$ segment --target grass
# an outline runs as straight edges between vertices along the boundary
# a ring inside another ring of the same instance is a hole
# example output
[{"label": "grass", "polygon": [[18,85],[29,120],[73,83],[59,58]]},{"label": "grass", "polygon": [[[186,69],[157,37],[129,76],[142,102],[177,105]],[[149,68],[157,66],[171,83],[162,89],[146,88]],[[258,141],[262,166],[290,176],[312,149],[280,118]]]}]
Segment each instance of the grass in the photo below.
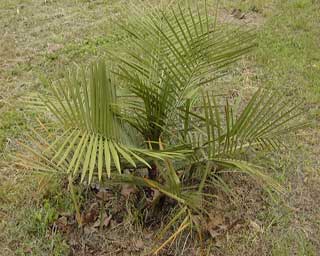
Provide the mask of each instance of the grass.
[{"label": "grass", "polygon": [[[110,24],[116,19],[125,17],[129,13],[125,10],[126,2],[118,0],[108,1],[97,1],[73,0],[68,2],[59,0],[37,1],[3,0],[0,4],[0,29],[4,32],[0,40],[0,158],[0,231],[0,246],[2,255],[66,255],[74,249],[80,255],[101,254],[108,248],[109,252],[123,251],[123,255],[139,255],[143,250],[129,251],[139,239],[148,237],[148,230],[140,230],[139,225],[130,225],[132,221],[138,218],[134,212],[125,216],[125,224],[112,223],[110,232],[106,232],[107,240],[98,235],[81,234],[74,240],[51,227],[64,213],[73,211],[71,200],[65,193],[67,186],[47,176],[30,174],[22,168],[18,168],[11,157],[19,148],[17,142],[31,122],[24,114],[18,102],[21,95],[41,89],[37,75],[43,73],[53,78],[60,78],[70,63],[87,63],[96,57],[104,54],[105,50],[115,42],[121,42],[122,37]],[[269,170],[288,188],[285,195],[271,197],[249,182],[242,180],[227,180],[235,195],[234,199],[235,203],[218,202],[223,210],[221,214],[231,219],[239,218],[245,222],[225,237],[217,239],[212,243],[211,252],[216,255],[316,255],[320,250],[320,220],[319,156],[320,132],[319,128],[320,104],[320,53],[318,47],[320,43],[320,5],[315,1],[310,0],[276,1],[259,0],[233,1],[225,0],[220,2],[220,11],[221,19],[234,23],[257,27],[257,37],[258,47],[255,52],[238,64],[231,76],[221,82],[224,87],[236,89],[244,98],[255,88],[269,84],[281,89],[288,95],[293,94],[305,101],[303,108],[310,109],[305,117],[312,125],[291,139],[289,149],[277,154],[272,155],[275,163]],[[109,212],[115,215],[118,211],[115,203],[127,207],[129,213],[130,205],[125,205],[117,195]],[[245,18],[240,20],[230,15],[235,8],[246,14]],[[95,244],[99,251],[93,253],[88,249]],[[192,255],[192,248],[185,248],[185,255]],[[146,251],[151,245],[145,242]]]}]

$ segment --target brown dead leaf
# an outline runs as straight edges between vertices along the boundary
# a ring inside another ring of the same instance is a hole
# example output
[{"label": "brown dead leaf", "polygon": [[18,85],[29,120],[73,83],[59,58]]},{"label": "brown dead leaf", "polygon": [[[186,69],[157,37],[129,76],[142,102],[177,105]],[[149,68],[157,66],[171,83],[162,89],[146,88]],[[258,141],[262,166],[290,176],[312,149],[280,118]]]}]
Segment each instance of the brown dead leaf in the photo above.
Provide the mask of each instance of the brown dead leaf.
[{"label": "brown dead leaf", "polygon": [[92,203],[88,211],[84,214],[82,214],[82,218],[83,224],[92,223],[98,218],[99,214],[99,207],[98,203]]},{"label": "brown dead leaf", "polygon": [[255,232],[259,233],[263,233],[264,231],[263,229],[257,222],[250,220],[249,225]]},{"label": "brown dead leaf", "polygon": [[151,190],[153,190],[152,201],[153,202],[157,201],[161,196],[163,196],[160,192],[159,190],[153,189]]},{"label": "brown dead leaf", "polygon": [[132,194],[135,194],[133,193],[137,192],[137,190],[136,186],[128,184],[124,184],[122,187],[121,191],[121,195],[122,195],[127,198]]},{"label": "brown dead leaf", "polygon": [[107,215],[104,219],[103,223],[104,227],[108,227],[110,224],[112,217],[112,215],[108,216]]},{"label": "brown dead leaf", "polygon": [[24,253],[27,254],[31,254],[32,252],[32,248],[30,247],[28,247],[24,249]]},{"label": "brown dead leaf", "polygon": [[65,226],[68,224],[68,220],[66,216],[64,216],[60,217],[57,221],[57,225],[58,224]]},{"label": "brown dead leaf", "polygon": [[211,238],[213,238],[213,239],[219,236],[220,234],[219,230],[220,231],[219,229],[216,230],[212,229],[208,229],[209,235],[210,233]]},{"label": "brown dead leaf", "polygon": [[86,235],[90,235],[96,232],[97,232],[96,228],[88,226],[85,226],[84,229],[84,234]]},{"label": "brown dead leaf", "polygon": [[111,218],[110,224],[109,224],[111,228],[113,228],[117,226],[118,224],[116,220],[112,219]]},{"label": "brown dead leaf", "polygon": [[94,228],[99,228],[100,226],[100,222],[102,222],[98,219],[99,220],[96,220],[92,226]]},{"label": "brown dead leaf", "polygon": [[220,225],[224,223],[224,217],[220,214],[214,213],[210,213],[209,218],[209,222],[208,224],[213,227],[216,226]]},{"label": "brown dead leaf", "polygon": [[225,220],[223,216],[220,214],[214,213],[210,213],[209,215],[209,219],[205,226],[205,228],[212,238],[215,238],[223,233],[227,230],[227,226],[225,225],[224,224]]},{"label": "brown dead leaf", "polygon": [[146,235],[145,233],[145,238],[148,239],[152,239],[153,235],[152,233],[147,233]]},{"label": "brown dead leaf", "polygon": [[106,201],[112,196],[110,192],[103,190],[101,191],[99,191],[96,195],[97,198],[101,200]]},{"label": "brown dead leaf", "polygon": [[247,224],[246,220],[242,219],[244,218],[240,218],[238,219],[237,219],[231,223],[229,224],[227,229],[228,231],[232,229],[235,233],[236,232],[243,228],[247,226]]},{"label": "brown dead leaf", "polygon": [[61,216],[63,217],[58,218],[56,222],[55,223],[56,226],[58,230],[65,233],[69,233],[71,228],[71,226],[68,222],[68,218],[65,216]]},{"label": "brown dead leaf", "polygon": [[139,239],[135,241],[135,248],[139,250],[142,250],[144,247],[144,243],[142,239]]},{"label": "brown dead leaf", "polygon": [[241,9],[236,9],[236,8],[232,10],[231,15],[236,18],[239,19],[244,19],[245,17],[245,13],[242,12]]},{"label": "brown dead leaf", "polygon": [[112,215],[108,216],[105,216],[102,223],[101,224],[101,219],[97,219],[92,226],[94,228],[99,228],[102,224],[102,226],[107,227],[109,226],[112,218]]}]

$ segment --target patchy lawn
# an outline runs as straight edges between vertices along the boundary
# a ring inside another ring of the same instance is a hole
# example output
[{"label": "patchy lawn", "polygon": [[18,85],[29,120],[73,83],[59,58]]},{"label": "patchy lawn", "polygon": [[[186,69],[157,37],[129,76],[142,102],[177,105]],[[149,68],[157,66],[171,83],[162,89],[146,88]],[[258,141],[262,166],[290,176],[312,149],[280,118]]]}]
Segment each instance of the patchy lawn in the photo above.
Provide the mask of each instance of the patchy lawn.
[{"label": "patchy lawn", "polygon": [[[122,35],[115,27],[113,21],[130,16],[129,1],[79,0],[1,0],[0,5],[0,214],[0,255],[142,255],[153,248],[154,226],[142,227],[139,223],[139,216],[132,206],[133,202],[127,202],[120,192],[108,193],[109,215],[113,217],[101,232],[89,225],[84,230],[76,230],[72,224],[73,205],[65,184],[47,175],[33,174],[16,165],[13,157],[20,149],[17,141],[26,135],[27,127],[32,126],[37,113],[27,113],[20,99],[26,94],[41,90],[39,75],[45,75],[55,79],[62,77],[65,71],[72,63],[85,64],[97,57],[105,56],[106,50],[122,42]],[[302,108],[308,110],[304,118],[311,123],[309,127],[290,139],[288,150],[267,155],[275,161],[269,171],[288,189],[284,195],[268,194],[259,187],[244,177],[224,177],[232,191],[232,198],[227,197],[223,192],[217,190],[218,200],[212,210],[216,227],[235,222],[233,228],[207,241],[204,255],[319,255],[320,249],[320,157],[320,132],[319,128],[320,114],[320,4],[314,0],[301,0],[283,1],[269,0],[235,1],[223,0],[219,7],[219,21],[256,28],[258,46],[252,54],[245,58],[232,69],[232,73],[216,84],[244,98],[260,86],[271,85],[281,90],[288,96],[293,95],[304,102]],[[195,243],[185,245],[183,237],[162,255],[201,255],[199,246]],[[96,189],[83,191],[79,187],[86,209],[85,214],[90,214],[102,199]],[[260,155],[256,158],[262,160],[266,156]],[[216,5],[212,4],[212,15]]]}]

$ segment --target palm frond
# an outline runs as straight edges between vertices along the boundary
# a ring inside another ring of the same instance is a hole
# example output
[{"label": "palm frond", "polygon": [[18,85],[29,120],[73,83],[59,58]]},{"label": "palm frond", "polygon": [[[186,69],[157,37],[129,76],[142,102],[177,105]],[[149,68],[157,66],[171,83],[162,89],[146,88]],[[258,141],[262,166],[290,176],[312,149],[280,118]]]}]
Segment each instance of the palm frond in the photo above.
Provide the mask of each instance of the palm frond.
[{"label": "palm frond", "polygon": [[124,25],[123,27],[131,37],[132,44],[124,50],[128,54],[120,60],[122,64],[118,75],[128,84],[128,88],[134,96],[138,97],[139,101],[132,104],[134,111],[130,112],[132,124],[147,138],[157,140],[163,130],[158,128],[167,125],[169,120],[176,119],[178,109],[185,104],[186,100],[196,93],[199,86],[206,84],[220,76],[227,65],[235,61],[241,56],[252,48],[252,34],[247,31],[229,30],[216,27],[210,20],[206,6],[194,9],[190,6],[184,9],[180,6],[176,8],[171,8],[167,11],[158,10],[147,15],[130,25]]},{"label": "palm frond", "polygon": [[193,144],[194,148],[206,148],[207,159],[224,156],[229,157],[235,156],[247,148],[252,147],[256,147],[278,149],[282,146],[282,140],[283,136],[304,126],[306,124],[301,122],[296,122],[298,117],[302,115],[302,111],[298,109],[301,103],[291,103],[280,95],[277,91],[269,89],[259,89],[254,94],[249,101],[238,115],[237,115],[226,97],[226,104],[217,104],[217,97],[219,101],[219,96],[207,92],[203,92],[200,113],[194,115],[190,109],[189,112],[197,126],[193,125],[186,137],[187,141]]},{"label": "palm frond", "polygon": [[55,134],[60,134],[56,139],[41,137],[42,135],[36,132],[33,136],[39,138],[48,145],[46,149],[40,152],[46,159],[50,159],[50,163],[58,167],[64,167],[67,173],[74,175],[80,175],[82,182],[87,176],[89,184],[97,173],[99,182],[105,173],[110,178],[112,170],[116,169],[120,174],[124,166],[134,168],[142,164],[147,167],[150,167],[149,163],[152,159],[183,158],[192,151],[185,148],[174,150],[167,149],[161,151],[138,148],[139,144],[133,144],[130,140],[131,134],[127,134],[125,124],[121,116],[120,104],[116,103],[118,98],[114,78],[107,68],[104,61],[92,64],[88,70],[78,69],[70,73],[64,80],[60,81],[56,84],[47,81],[48,94],[40,96],[43,103],[59,123],[59,128],[63,126],[63,132],[56,128]]},{"label": "palm frond", "polygon": [[259,183],[263,185],[266,185],[270,187],[276,191],[282,193],[284,192],[284,188],[274,179],[269,175],[264,173],[261,167],[255,165],[246,161],[243,161],[235,159],[230,159],[216,158],[211,160],[214,162],[214,163],[227,168],[237,169],[246,174],[247,174],[253,178]]}]

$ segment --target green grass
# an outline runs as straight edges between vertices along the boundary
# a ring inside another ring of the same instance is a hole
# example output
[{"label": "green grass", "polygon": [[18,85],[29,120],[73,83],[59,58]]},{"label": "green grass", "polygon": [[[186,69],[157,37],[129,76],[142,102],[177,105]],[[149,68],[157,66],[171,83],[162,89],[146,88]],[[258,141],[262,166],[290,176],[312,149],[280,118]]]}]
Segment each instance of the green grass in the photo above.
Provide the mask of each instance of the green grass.
[{"label": "green grass", "polygon": [[319,6],[311,1],[293,1],[286,4],[282,3],[279,9],[275,10],[274,16],[267,20],[262,30],[259,34],[259,45],[256,58],[257,64],[263,68],[264,74],[263,82],[268,82],[285,88],[291,91],[296,92],[303,97],[310,103],[319,103],[320,92],[318,83],[319,81],[318,74],[320,70],[320,53],[317,49],[320,42],[320,36],[319,25],[320,21],[319,12]]},{"label": "green grass", "polygon": [[18,137],[26,128],[24,124],[24,118],[21,112],[16,110],[12,110],[3,113],[0,118],[0,152],[3,152],[6,148],[6,146],[13,142],[9,140],[12,138]]},{"label": "green grass", "polygon": [[[290,152],[286,150],[273,156],[275,163],[269,170],[287,187],[288,194],[271,198],[255,189],[248,189],[246,195],[239,195],[237,207],[227,205],[225,214],[231,214],[234,218],[243,214],[246,220],[259,222],[264,232],[260,233],[248,228],[238,232],[231,232],[227,241],[212,247],[212,252],[223,255],[316,255],[320,250],[320,208],[319,170],[320,138],[319,124],[320,108],[320,4],[311,0],[275,1],[259,0],[233,1],[220,1],[221,13],[233,22],[241,24],[252,22],[257,28],[257,49],[236,67],[232,77],[220,83],[227,83],[229,88],[236,88],[244,96],[259,86],[272,85],[282,90],[286,95],[294,95],[305,101],[303,108],[310,109],[305,116],[313,125],[290,139]],[[41,177],[32,175],[17,167],[9,155],[20,149],[16,144],[16,140],[23,135],[26,130],[28,121],[16,103],[18,97],[41,88],[38,79],[39,73],[55,78],[63,76],[65,69],[72,63],[88,63],[93,59],[105,54],[105,50],[116,42],[121,42],[122,36],[110,25],[115,19],[127,16],[126,3],[122,1],[66,1],[58,0],[46,1],[27,0],[29,1],[5,0],[0,2],[0,28],[5,32],[0,41],[0,87],[2,92],[0,100],[0,227],[1,232],[0,241],[1,255],[68,255],[70,247],[65,237],[59,233],[51,233],[49,228],[61,212],[74,210],[64,185],[55,180],[39,191],[38,185]],[[238,20],[230,16],[233,8],[238,8],[247,14],[247,20]],[[242,188],[238,185],[232,189]]]},{"label": "green grass", "polygon": [[0,199],[1,205],[0,210],[1,216],[0,221],[0,229],[7,231],[0,234],[0,242],[1,246],[7,254],[0,255],[25,255],[29,253],[32,255],[66,255],[70,251],[69,247],[61,234],[52,229],[54,222],[63,214],[70,214],[74,211],[71,199],[65,192],[58,180],[47,175],[42,175],[38,176],[20,173],[10,177],[16,180],[2,183],[0,189]]}]

